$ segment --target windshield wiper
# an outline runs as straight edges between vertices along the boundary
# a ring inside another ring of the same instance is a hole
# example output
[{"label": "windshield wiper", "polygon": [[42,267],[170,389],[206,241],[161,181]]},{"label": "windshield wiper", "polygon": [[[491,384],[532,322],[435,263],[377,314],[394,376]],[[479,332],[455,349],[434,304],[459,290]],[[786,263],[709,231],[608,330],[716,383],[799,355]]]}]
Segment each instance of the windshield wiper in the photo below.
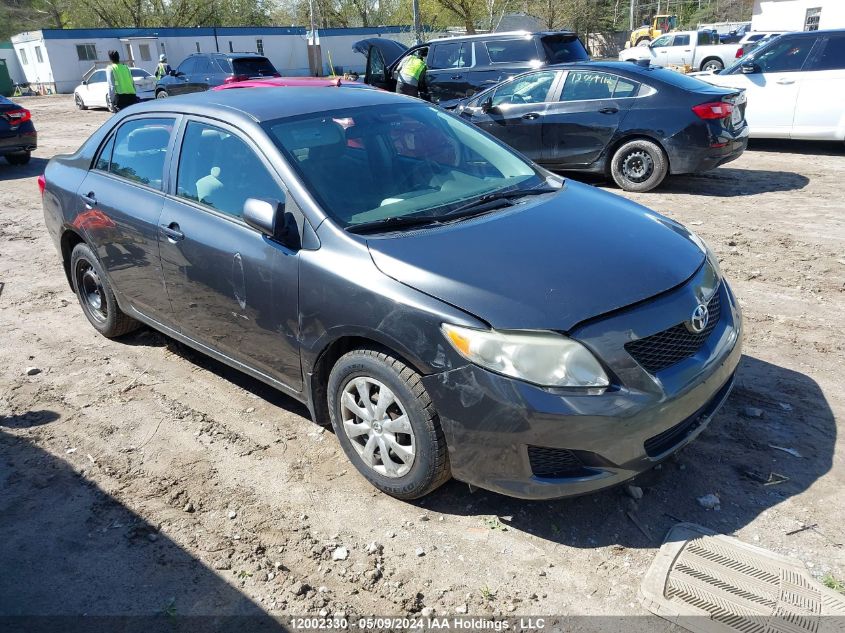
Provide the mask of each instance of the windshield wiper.
[{"label": "windshield wiper", "polygon": [[509,206],[513,204],[512,200],[522,197],[550,193],[559,191],[559,189],[551,187],[541,187],[533,189],[519,189],[496,192],[484,195],[470,202],[461,205],[441,216],[445,220],[451,220],[470,216],[479,213],[483,213],[504,206]]},{"label": "windshield wiper", "polygon": [[440,224],[441,216],[427,215],[393,216],[349,226],[346,230],[352,233],[361,233],[378,232],[398,228],[404,228],[418,226]]}]

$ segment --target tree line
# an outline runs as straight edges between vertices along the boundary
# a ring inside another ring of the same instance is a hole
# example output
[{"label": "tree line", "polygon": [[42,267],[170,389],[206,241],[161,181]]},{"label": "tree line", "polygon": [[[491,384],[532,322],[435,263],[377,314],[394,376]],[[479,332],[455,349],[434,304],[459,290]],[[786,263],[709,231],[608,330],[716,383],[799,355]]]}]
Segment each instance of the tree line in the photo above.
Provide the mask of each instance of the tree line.
[{"label": "tree line", "polygon": [[[44,28],[245,26],[300,26],[310,24],[310,0],[0,0],[0,41],[19,32]],[[701,22],[750,19],[753,0],[660,0],[566,0],[420,0],[421,22],[437,31],[456,26],[470,33],[496,29],[505,14],[516,12],[535,16],[546,30],[571,29],[578,32],[626,30],[629,25],[631,2],[635,3],[635,19],[637,25],[660,9],[679,15],[682,25],[692,27]],[[406,24],[412,24],[411,0],[313,0],[315,19],[318,28]]]}]

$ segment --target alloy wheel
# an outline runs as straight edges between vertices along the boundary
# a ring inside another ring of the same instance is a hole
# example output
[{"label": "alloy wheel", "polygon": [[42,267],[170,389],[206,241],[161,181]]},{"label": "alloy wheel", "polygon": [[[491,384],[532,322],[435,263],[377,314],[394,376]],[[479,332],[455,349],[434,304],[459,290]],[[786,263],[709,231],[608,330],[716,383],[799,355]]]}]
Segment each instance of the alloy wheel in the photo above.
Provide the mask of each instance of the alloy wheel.
[{"label": "alloy wheel", "polygon": [[416,453],[416,441],[411,423],[404,407],[394,393],[384,384],[370,377],[354,377],[343,388],[340,403],[340,410],[343,429],[355,450],[368,467],[382,476],[396,478],[406,475],[413,465]]},{"label": "alloy wheel", "polygon": [[625,155],[621,160],[621,171],[624,177],[633,182],[640,183],[648,179],[654,171],[654,163],[650,155],[646,152],[642,150],[636,150]]}]

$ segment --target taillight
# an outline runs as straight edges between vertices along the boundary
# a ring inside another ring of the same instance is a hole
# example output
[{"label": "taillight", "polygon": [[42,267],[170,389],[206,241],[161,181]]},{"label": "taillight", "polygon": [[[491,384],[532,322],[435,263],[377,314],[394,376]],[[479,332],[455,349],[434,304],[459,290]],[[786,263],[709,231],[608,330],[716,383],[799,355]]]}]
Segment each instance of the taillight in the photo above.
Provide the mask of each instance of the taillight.
[{"label": "taillight", "polygon": [[38,176],[37,181],[40,193],[43,197],[46,187],[46,180],[44,175],[43,174]]},{"label": "taillight", "polygon": [[246,75],[233,75],[225,78],[223,82],[227,84],[236,83],[242,81],[248,80],[250,78]]},{"label": "taillight", "polygon": [[693,112],[700,118],[706,120],[716,120],[726,118],[732,115],[734,107],[732,104],[724,102],[712,102],[698,105],[692,108]]},{"label": "taillight", "polygon": [[17,126],[31,119],[31,112],[26,109],[17,109],[3,112],[2,116],[8,120],[12,126]]},{"label": "taillight", "polygon": [[744,50],[741,46],[737,51],[735,57],[736,58],[738,59],[744,56]]}]

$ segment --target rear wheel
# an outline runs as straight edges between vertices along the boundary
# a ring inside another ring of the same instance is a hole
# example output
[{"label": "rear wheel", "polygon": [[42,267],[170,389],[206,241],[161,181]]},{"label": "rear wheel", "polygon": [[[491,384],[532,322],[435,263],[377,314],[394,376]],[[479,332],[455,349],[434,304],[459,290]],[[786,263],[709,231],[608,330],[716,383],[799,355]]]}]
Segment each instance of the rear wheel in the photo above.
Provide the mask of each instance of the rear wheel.
[{"label": "rear wheel", "polygon": [[635,139],[624,144],[616,150],[611,160],[611,175],[616,184],[624,190],[634,192],[646,192],[658,186],[664,179],[668,171],[668,162],[662,150],[656,143],[643,139]]},{"label": "rear wheel", "polygon": [[724,64],[718,59],[710,59],[705,61],[702,65],[701,70],[704,71],[711,71],[713,72],[722,70],[724,68]]},{"label": "rear wheel", "polygon": [[87,110],[87,106],[84,103],[80,95],[79,94],[75,94],[75,103],[76,107],[80,110]]},{"label": "rear wheel", "polygon": [[162,89],[158,91],[157,91],[155,95],[156,98],[159,99],[167,98],[169,95],[167,91],[163,89]]},{"label": "rear wheel", "polygon": [[8,163],[12,165],[24,165],[30,162],[31,156],[31,152],[19,152],[21,153],[9,154],[4,157]]},{"label": "rear wheel", "polygon": [[444,435],[435,410],[418,373],[385,351],[374,349],[356,349],[342,356],[331,370],[328,386],[328,402],[333,428],[344,452],[359,472],[376,488],[396,498],[407,500],[422,497],[446,482],[451,476]]},{"label": "rear wheel", "polygon": [[108,283],[101,265],[91,249],[85,243],[80,243],[72,250],[71,261],[72,283],[85,315],[97,331],[109,338],[120,336],[138,328],[140,324],[120,310],[113,292]]}]

